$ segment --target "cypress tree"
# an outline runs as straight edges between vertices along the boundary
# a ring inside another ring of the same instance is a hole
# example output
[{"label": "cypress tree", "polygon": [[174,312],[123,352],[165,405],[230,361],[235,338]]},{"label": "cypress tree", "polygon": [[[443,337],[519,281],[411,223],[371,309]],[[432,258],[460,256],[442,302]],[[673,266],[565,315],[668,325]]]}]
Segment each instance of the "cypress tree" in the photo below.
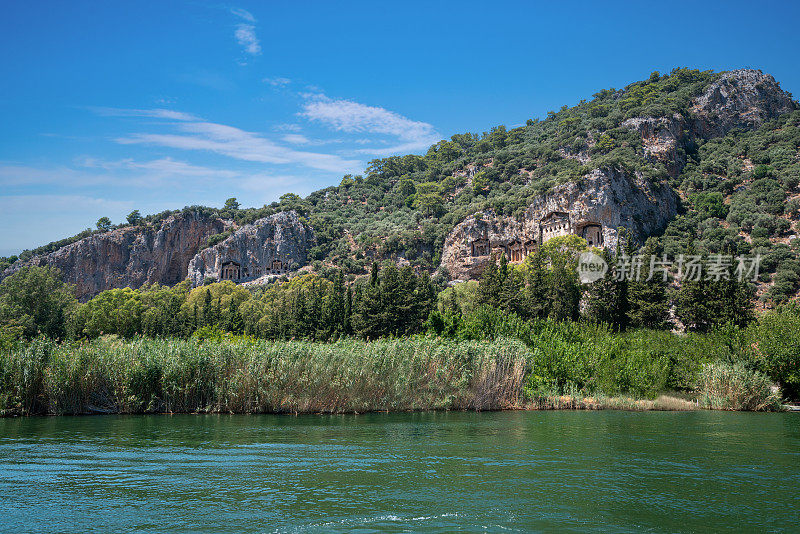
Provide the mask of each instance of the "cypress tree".
[{"label": "cypress tree", "polygon": [[527,268],[527,273],[525,287],[522,292],[522,316],[526,318],[544,318],[549,314],[550,302],[548,298],[549,291],[547,273],[543,263],[541,251],[537,249],[533,255],[529,256],[526,262]]},{"label": "cypress tree", "polygon": [[[500,295],[502,288],[502,283],[504,278],[503,274],[497,264],[497,260],[494,254],[492,254],[489,263],[482,272],[478,289],[478,303],[495,307],[498,307],[500,302]],[[501,264],[505,256],[501,255]]]},{"label": "cypress tree", "polygon": [[[669,317],[670,304],[669,293],[669,277],[665,280],[663,274],[658,272],[650,272],[651,266],[647,265],[647,270],[651,280],[633,280],[628,283],[628,295],[629,305],[628,318],[630,326],[635,328],[668,329],[672,326]],[[650,262],[652,257],[659,258],[659,253],[651,244],[645,247],[644,257],[646,262]]]},{"label": "cypress tree", "polygon": [[624,279],[617,279],[614,273],[614,260],[608,251],[604,250],[601,255],[608,265],[609,270],[604,277],[592,283],[589,288],[586,300],[586,315],[592,321],[608,323],[616,331],[624,330],[627,326],[629,306],[628,295],[628,281]]}]

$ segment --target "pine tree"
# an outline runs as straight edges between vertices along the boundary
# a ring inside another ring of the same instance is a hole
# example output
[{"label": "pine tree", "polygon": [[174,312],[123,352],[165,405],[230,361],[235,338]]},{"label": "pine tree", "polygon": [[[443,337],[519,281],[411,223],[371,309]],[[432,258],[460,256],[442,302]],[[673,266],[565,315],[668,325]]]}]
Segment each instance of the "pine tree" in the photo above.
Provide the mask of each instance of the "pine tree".
[{"label": "pine tree", "polygon": [[400,280],[399,272],[395,264],[391,263],[383,270],[380,280],[380,296],[381,308],[379,314],[380,320],[379,335],[399,335],[401,328],[401,321],[399,305],[402,300]]},{"label": "pine tree", "polygon": [[207,326],[211,325],[212,313],[212,297],[209,289],[205,289],[204,298],[202,308],[202,325]]},{"label": "pine tree", "polygon": [[427,318],[431,311],[435,309],[437,297],[437,291],[427,271],[423,271],[416,282],[415,297],[415,312],[414,331],[420,331],[422,328],[422,324]]},{"label": "pine tree", "polygon": [[344,334],[345,330],[345,317],[346,313],[345,306],[345,294],[343,274],[343,270],[338,270],[330,293],[328,317],[327,321],[330,325],[330,331],[337,336]]},{"label": "pine tree", "polygon": [[229,306],[226,324],[226,331],[234,333],[241,333],[243,325],[242,324],[242,320],[233,298],[231,298]]},{"label": "pine tree", "polygon": [[523,291],[524,281],[522,273],[517,269],[505,266],[506,274],[503,281],[498,299],[499,301],[499,307],[505,311],[512,312],[522,316],[526,315],[523,296]]},{"label": "pine tree", "polygon": [[562,258],[553,259],[553,264],[548,274],[548,296],[551,303],[549,311],[550,318],[560,321],[569,320],[577,320],[579,316],[580,290],[577,272],[572,266]]},{"label": "pine tree", "polygon": [[348,285],[347,290],[347,298],[344,317],[344,324],[343,333],[346,335],[352,335],[353,331],[352,325],[353,305],[353,296],[352,287]]},{"label": "pine tree", "polygon": [[399,283],[399,293],[397,299],[397,305],[398,327],[396,331],[397,335],[407,335],[413,332],[419,323],[418,318],[418,300],[420,296],[417,292],[417,279],[411,266],[405,266],[400,270]]},{"label": "pine tree", "polygon": [[373,262],[369,283],[364,287],[359,286],[354,302],[353,327],[355,333],[362,338],[370,339],[374,339],[383,335],[383,330],[384,318],[382,312],[382,299],[379,274],[379,266],[377,262]]},{"label": "pine tree", "polygon": [[747,281],[738,281],[730,268],[726,279],[713,280],[704,275],[698,280],[686,280],[682,281],[676,300],[676,315],[688,331],[706,332],[723,325],[730,324],[741,327],[746,326],[754,319],[754,313],[752,307],[752,300],[754,296],[754,289]]}]

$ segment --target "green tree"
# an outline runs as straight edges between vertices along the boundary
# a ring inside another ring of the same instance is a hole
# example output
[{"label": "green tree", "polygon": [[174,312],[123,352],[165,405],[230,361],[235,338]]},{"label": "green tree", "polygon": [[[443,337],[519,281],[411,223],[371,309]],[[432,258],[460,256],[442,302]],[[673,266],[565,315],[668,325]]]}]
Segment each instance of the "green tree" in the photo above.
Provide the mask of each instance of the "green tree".
[{"label": "green tree", "polygon": [[102,217],[97,221],[96,225],[97,229],[101,231],[109,231],[112,225],[111,220],[107,217]]},{"label": "green tree", "polygon": [[520,315],[525,318],[544,318],[549,314],[550,302],[548,298],[548,273],[543,263],[542,252],[537,246],[537,250],[526,258],[524,266],[525,268],[525,286],[522,292],[523,306],[523,311]]},{"label": "green tree", "polygon": [[617,331],[625,330],[628,323],[629,299],[629,283],[627,279],[616,276],[614,260],[608,250],[603,250],[602,256],[608,265],[609,269],[605,276],[594,282],[590,285],[586,297],[586,315],[589,320],[606,323]]},{"label": "green tree", "polygon": [[140,210],[133,210],[126,218],[127,222],[131,225],[135,226],[141,223],[143,219],[139,211]]},{"label": "green tree", "polygon": [[761,357],[761,367],[771,379],[779,383],[784,394],[794,400],[800,399],[800,345],[798,341],[800,337],[800,308],[795,304],[782,307],[777,311],[770,313],[761,318],[755,330],[758,353]]},{"label": "green tree", "polygon": [[547,275],[546,287],[548,291],[547,295],[550,303],[549,310],[549,317],[558,321],[578,319],[581,290],[577,269],[578,254],[587,248],[586,240],[574,235],[554,237],[542,246],[543,259],[550,265]]},{"label": "green tree", "polygon": [[31,338],[41,333],[53,338],[64,338],[67,333],[67,318],[78,303],[74,295],[74,287],[61,281],[61,272],[51,267],[26,266],[0,282],[0,327],[16,336]]},{"label": "green tree", "polygon": [[[670,319],[669,276],[665,278],[662,272],[650,272],[652,266],[648,264],[642,268],[647,271],[647,275],[628,282],[628,300],[629,306],[628,317],[629,325],[634,328],[669,329],[672,325]],[[652,248],[645,248],[644,258],[646,262],[650,262],[652,258],[657,258]],[[655,270],[655,262],[652,267]]]},{"label": "green tree", "polygon": [[496,307],[500,307],[500,298],[505,278],[507,274],[507,262],[504,254],[501,254],[501,266],[498,266],[496,256],[492,254],[489,262],[484,269],[481,275],[478,288],[477,301],[478,305],[486,305]]},{"label": "green tree", "polygon": [[440,193],[432,192],[422,193],[418,192],[415,196],[414,205],[413,203],[414,208],[418,209],[424,213],[426,217],[431,217],[438,216],[441,212],[443,208],[443,200]]},{"label": "green tree", "polygon": [[714,328],[730,324],[741,327],[748,325],[754,318],[753,306],[754,288],[747,282],[737,280],[730,272],[727,279],[714,280],[703,274],[696,280],[683,280],[677,294],[675,314],[688,331],[707,332]]},{"label": "green tree", "polygon": [[373,262],[371,270],[369,284],[360,284],[354,297],[354,305],[353,328],[356,334],[366,339],[375,339],[383,334],[384,312],[383,314],[379,273],[380,269],[378,262]]},{"label": "green tree", "polygon": [[473,192],[476,195],[483,195],[488,194],[489,184],[489,179],[487,173],[482,171],[474,175],[472,182]]}]

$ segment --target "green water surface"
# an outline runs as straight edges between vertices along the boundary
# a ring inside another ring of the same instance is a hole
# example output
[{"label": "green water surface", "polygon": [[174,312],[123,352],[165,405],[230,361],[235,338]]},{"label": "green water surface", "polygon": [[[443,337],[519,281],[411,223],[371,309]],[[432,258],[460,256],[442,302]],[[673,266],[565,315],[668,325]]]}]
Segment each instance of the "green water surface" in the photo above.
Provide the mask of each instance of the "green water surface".
[{"label": "green water surface", "polygon": [[530,531],[619,532],[800,531],[800,414],[621,412],[412,413],[335,416],[116,416],[0,419],[0,532],[265,532]]}]

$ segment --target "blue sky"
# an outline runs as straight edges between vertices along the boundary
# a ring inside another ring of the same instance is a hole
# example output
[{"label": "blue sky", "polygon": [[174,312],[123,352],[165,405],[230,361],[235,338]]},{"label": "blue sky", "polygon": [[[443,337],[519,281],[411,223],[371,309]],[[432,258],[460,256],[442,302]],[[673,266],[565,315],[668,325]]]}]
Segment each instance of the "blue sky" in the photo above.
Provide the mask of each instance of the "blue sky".
[{"label": "blue sky", "polygon": [[798,9],[797,3],[701,2],[644,3],[470,2],[257,2],[211,3],[183,1],[71,2],[4,2],[0,8],[0,236],[0,255],[11,254],[77,233],[105,215],[118,224],[134,208],[146,214],[196,204],[220,206],[233,195],[245,206],[263,206],[288,191],[303,194],[338,182],[344,173],[360,173],[370,159],[396,153],[422,152],[433,142],[464,131],[481,132],[499,124],[514,126],[609,87],[618,87],[677,66],[719,70],[750,66],[772,73],[787,91],[800,92]]}]

